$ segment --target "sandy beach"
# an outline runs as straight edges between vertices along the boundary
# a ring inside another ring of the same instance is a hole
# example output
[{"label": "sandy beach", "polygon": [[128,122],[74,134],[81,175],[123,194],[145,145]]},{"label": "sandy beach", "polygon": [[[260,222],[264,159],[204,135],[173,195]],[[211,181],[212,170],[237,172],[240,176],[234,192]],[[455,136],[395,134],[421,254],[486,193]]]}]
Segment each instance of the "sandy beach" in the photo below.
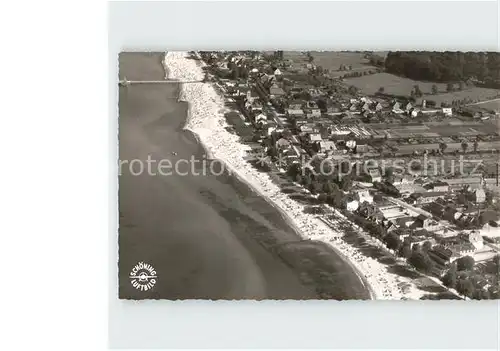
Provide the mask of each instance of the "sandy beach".
[{"label": "sandy beach", "polygon": [[[179,99],[189,103],[189,115],[185,128],[197,134],[202,144],[213,157],[224,161],[230,169],[249,184],[254,189],[270,200],[283,212],[299,231],[302,238],[321,241],[329,245],[344,256],[356,269],[358,274],[369,284],[374,299],[418,299],[425,294],[414,285],[410,279],[388,271],[386,266],[375,259],[365,256],[357,249],[342,240],[343,233],[340,227],[346,220],[339,215],[337,222],[339,230],[335,231],[314,216],[303,212],[303,205],[283,194],[277,185],[273,183],[267,174],[259,172],[243,159],[248,148],[239,142],[239,137],[225,130],[227,125],[224,116],[224,102],[222,97],[218,95],[213,86],[203,83],[198,84],[186,84],[182,86]],[[204,74],[200,66],[200,62],[189,58],[186,52],[168,52],[165,56],[164,65],[168,66],[170,78],[184,80],[203,80]],[[403,284],[406,288],[402,289]]]}]

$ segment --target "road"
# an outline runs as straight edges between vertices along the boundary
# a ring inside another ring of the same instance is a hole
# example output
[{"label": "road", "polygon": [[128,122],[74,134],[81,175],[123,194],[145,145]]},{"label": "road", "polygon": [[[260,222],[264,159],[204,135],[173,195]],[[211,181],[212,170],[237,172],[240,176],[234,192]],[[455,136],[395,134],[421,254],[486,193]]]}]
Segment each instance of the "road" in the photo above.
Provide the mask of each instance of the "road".
[{"label": "road", "polygon": [[464,106],[471,106],[483,104],[496,101],[500,101],[500,98],[494,98],[496,99],[487,100],[474,103],[471,103]]}]

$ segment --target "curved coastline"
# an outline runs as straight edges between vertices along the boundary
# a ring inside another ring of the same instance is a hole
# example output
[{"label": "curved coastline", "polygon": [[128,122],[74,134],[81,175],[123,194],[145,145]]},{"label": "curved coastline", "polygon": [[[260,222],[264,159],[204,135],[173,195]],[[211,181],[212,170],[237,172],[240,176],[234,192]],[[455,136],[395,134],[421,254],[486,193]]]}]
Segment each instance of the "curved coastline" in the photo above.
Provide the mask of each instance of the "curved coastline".
[{"label": "curved coastline", "polygon": [[[193,99],[188,98],[187,85],[180,84],[179,100],[188,103],[188,109],[186,121],[183,129],[190,132],[196,139],[204,150],[209,158],[222,161],[232,175],[262,197],[266,202],[279,212],[282,217],[298,236],[306,240],[310,239],[317,240],[329,246],[353,271],[368,291],[371,299],[386,299],[388,289],[394,288],[380,282],[369,269],[365,269],[347,253],[333,243],[331,239],[332,233],[327,233],[325,238],[325,232],[334,232],[331,228],[326,227],[320,220],[310,218],[308,214],[302,214],[307,220],[309,225],[312,219],[315,223],[314,229],[304,230],[304,226],[301,227],[294,216],[288,213],[281,199],[277,199],[266,187],[277,187],[270,179],[264,187],[260,186],[254,181],[248,177],[248,169],[239,168],[230,162],[228,158],[212,150],[218,148],[209,142],[206,137],[208,135],[202,121],[197,120],[197,116],[193,115]],[[183,73],[186,75],[181,79],[201,79],[202,74],[200,65],[196,63],[197,73],[194,68],[190,71],[172,73],[173,69],[169,65],[170,59],[177,60],[182,59],[186,60],[187,53],[166,52],[163,64],[166,71],[166,79],[180,79],[175,74]],[[227,125],[222,114],[226,111],[223,99],[214,87],[209,84],[215,95],[209,99],[215,102],[219,109],[214,111],[218,118],[214,118],[212,122],[218,121],[217,125],[223,127]],[[233,144],[246,151],[247,146],[239,143],[239,137],[225,131]],[[245,161],[241,159],[248,167],[252,167]],[[301,212],[303,206],[295,203],[299,207]],[[296,202],[288,198],[288,202]],[[177,55],[172,59],[170,55]],[[385,276],[381,281],[386,281]],[[315,228],[319,232],[315,234]]]},{"label": "curved coastline", "polygon": [[[316,299],[318,294],[313,285],[302,282],[296,271],[277,255],[288,250],[267,250],[269,234],[282,234],[291,240],[295,239],[287,224],[261,197],[251,191],[245,184],[226,174],[201,176],[194,171],[185,172],[183,167],[167,176],[152,176],[149,171],[138,174],[126,167],[120,175],[119,198],[120,219],[119,226],[119,298],[124,299],[165,299],[174,300],[197,299],[211,300],[270,299]],[[153,160],[157,162],[167,159],[176,164],[181,160],[204,160],[206,154],[194,134],[183,129],[189,104],[176,102],[180,84],[141,84],[136,86],[120,87],[120,122],[119,126],[120,160]],[[127,53],[120,56],[120,75],[139,80],[159,80],[165,78],[161,62],[165,53]],[[138,261],[146,261],[156,268],[159,278],[153,290],[139,291],[130,284],[129,271]],[[342,291],[332,291],[334,297],[350,296]]]}]

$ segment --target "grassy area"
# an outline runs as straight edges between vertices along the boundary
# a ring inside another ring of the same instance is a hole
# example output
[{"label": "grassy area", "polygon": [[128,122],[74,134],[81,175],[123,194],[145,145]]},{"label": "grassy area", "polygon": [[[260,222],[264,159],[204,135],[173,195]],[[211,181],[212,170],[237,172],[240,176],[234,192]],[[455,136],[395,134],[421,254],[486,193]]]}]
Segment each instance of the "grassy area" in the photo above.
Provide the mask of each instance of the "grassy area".
[{"label": "grassy area", "polygon": [[[341,76],[347,73],[354,71],[367,71],[371,70],[375,71],[377,68],[370,65],[369,60],[365,58],[363,53],[349,52],[310,52],[314,58],[314,64],[315,64],[331,71],[331,76]],[[352,66],[352,71],[337,71],[341,65]]]},{"label": "grassy area", "polygon": [[[396,95],[409,95],[415,84],[418,84],[423,94],[431,94],[432,90],[432,85],[435,83],[425,82],[420,82],[386,73],[379,73],[377,74],[360,77],[345,79],[346,84],[353,85],[361,90],[364,94],[371,95],[377,93],[380,87],[384,88],[385,93]],[[446,92],[446,84],[441,83],[437,83],[438,91]]]},{"label": "grassy area", "polygon": [[[380,73],[361,77],[351,78],[345,80],[348,85],[353,85],[358,88],[364,93],[368,95],[373,95],[378,92],[379,88],[383,87],[386,94],[397,95],[402,95],[409,96],[414,86],[418,85],[424,96],[421,98],[436,101],[438,107],[443,102],[451,103],[454,100],[460,100],[464,98],[470,98],[474,100],[478,99],[481,100],[488,99],[500,94],[500,90],[477,87],[467,88],[461,91],[450,92],[446,92],[446,83],[441,83],[423,82],[397,76],[387,73]],[[438,89],[438,95],[432,95],[432,86],[435,84]]]}]

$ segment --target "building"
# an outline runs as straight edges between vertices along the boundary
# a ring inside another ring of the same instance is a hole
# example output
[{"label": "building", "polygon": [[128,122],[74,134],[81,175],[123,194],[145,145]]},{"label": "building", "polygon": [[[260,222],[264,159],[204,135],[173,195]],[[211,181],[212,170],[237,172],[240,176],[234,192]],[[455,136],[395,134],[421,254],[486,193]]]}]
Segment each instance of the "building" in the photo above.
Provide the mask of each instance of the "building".
[{"label": "building", "polygon": [[287,117],[298,118],[304,117],[304,111],[301,109],[289,109],[286,111]]},{"label": "building", "polygon": [[416,108],[413,108],[411,111],[410,116],[413,118],[418,117],[421,112],[422,111]]},{"label": "building", "polygon": [[435,201],[440,198],[444,198],[447,194],[446,192],[436,192],[428,191],[430,192],[419,193],[415,193],[409,196],[415,201],[416,204],[421,204],[430,203]]},{"label": "building", "polygon": [[346,208],[347,210],[352,212],[357,210],[359,207],[359,202],[357,200],[353,200],[351,201],[347,201],[346,204]]},{"label": "building", "polygon": [[475,248],[475,250],[481,250],[484,246],[483,238],[482,237],[479,231],[472,231],[468,236],[468,240]]},{"label": "building", "polygon": [[336,149],[335,143],[332,141],[325,141],[321,140],[323,141],[319,141],[319,150],[321,153],[325,153],[329,151],[335,151]]},{"label": "building", "polygon": [[285,149],[289,148],[291,144],[290,143],[287,139],[283,138],[281,138],[276,142],[276,146],[280,149]]},{"label": "building", "polygon": [[392,111],[397,114],[400,114],[404,112],[401,108],[401,106],[399,102],[396,102],[393,106]]},{"label": "building", "polygon": [[396,175],[394,176],[393,185],[397,186],[398,185],[403,185],[412,184],[414,183],[414,179],[411,175],[405,174],[401,175]]},{"label": "building", "polygon": [[449,187],[448,183],[441,181],[437,181],[435,182],[434,182],[426,184],[423,186],[427,191],[432,192],[447,192],[450,190]]},{"label": "building", "polygon": [[309,134],[309,139],[310,143],[319,142],[323,140],[320,134],[318,133],[313,133]]},{"label": "building", "polygon": [[477,203],[481,203],[485,202],[486,197],[485,192],[482,188],[478,188],[480,189],[476,189],[473,194],[474,200]]},{"label": "building", "polygon": [[258,114],[255,118],[255,123],[258,124],[266,124],[267,122],[267,116],[265,114],[262,113]]},{"label": "building", "polygon": [[361,153],[365,153],[369,151],[368,145],[366,144],[359,143],[355,145],[356,153],[363,154]]},{"label": "building", "polygon": [[375,182],[380,182],[382,181],[382,177],[379,169],[370,169],[368,173],[370,174],[368,174],[370,178],[372,183]]},{"label": "building", "polygon": [[302,110],[304,103],[303,101],[297,100],[293,100],[288,104],[289,108],[289,109],[294,110]]},{"label": "building", "polygon": [[476,250],[475,246],[469,242],[468,242],[463,243],[445,244],[445,247],[449,249],[453,252],[459,257],[468,256],[473,256],[473,255]]},{"label": "building", "polygon": [[308,117],[321,117],[321,110],[318,108],[313,108],[308,111]]},{"label": "building", "polygon": [[430,250],[428,252],[429,257],[439,264],[443,265],[447,265],[451,263],[461,256],[455,253],[450,249],[440,245],[441,246],[436,246],[434,247]]},{"label": "building", "polygon": [[480,186],[481,182],[482,182],[481,177],[467,177],[465,178],[460,178],[446,179],[446,183],[450,184],[449,185],[450,190],[455,191],[463,189],[463,188],[476,187]]},{"label": "building", "polygon": [[367,189],[358,189],[360,190],[356,190],[354,196],[355,200],[359,202],[360,203],[366,202],[371,204],[372,202],[373,204],[373,197],[372,197]]},{"label": "building", "polygon": [[442,108],[442,113],[446,116],[452,116],[452,108],[448,108],[450,107],[446,108]]},{"label": "building", "polygon": [[431,218],[427,217],[423,215],[419,215],[416,219],[415,221],[412,225],[412,229],[422,228],[423,229],[430,232],[438,231],[438,230],[442,229],[442,225],[437,221]]},{"label": "building", "polygon": [[278,86],[274,84],[270,87],[270,95],[276,97],[280,97],[285,95],[285,93],[283,89]]},{"label": "building", "polygon": [[251,89],[249,91],[248,89],[246,96],[247,100],[251,103],[255,100],[259,98],[259,96],[257,92],[255,90]]}]

